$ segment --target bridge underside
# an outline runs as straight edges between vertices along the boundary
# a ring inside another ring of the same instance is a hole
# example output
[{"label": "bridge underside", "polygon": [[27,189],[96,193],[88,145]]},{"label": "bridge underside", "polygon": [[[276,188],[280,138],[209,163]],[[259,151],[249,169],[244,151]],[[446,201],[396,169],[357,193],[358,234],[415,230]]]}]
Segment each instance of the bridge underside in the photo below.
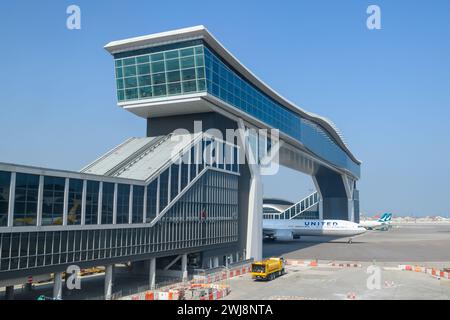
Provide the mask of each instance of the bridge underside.
[{"label": "bridge underside", "polygon": [[[348,173],[333,166],[323,159],[317,157],[303,146],[288,139],[279,138],[279,154],[278,158],[270,149],[265,155],[263,162],[272,161],[272,165],[277,164],[311,176],[320,196],[319,211],[321,219],[335,219],[359,222],[359,204],[358,191],[356,187],[356,179]],[[201,109],[209,112],[200,112],[184,115],[172,115],[171,109],[174,105],[166,105],[166,111],[156,111],[157,117],[147,118],[147,135],[151,137],[165,134],[181,128],[193,133],[195,132],[195,122],[201,123],[202,131],[218,130],[225,138],[227,129],[237,129],[239,118],[231,113],[219,109],[212,104],[202,99],[202,105]],[[245,128],[256,128],[254,123],[245,121]],[[249,190],[241,190],[247,198]],[[177,103],[173,112],[177,112],[180,107]],[[243,175],[243,179],[247,179],[251,176]]]}]

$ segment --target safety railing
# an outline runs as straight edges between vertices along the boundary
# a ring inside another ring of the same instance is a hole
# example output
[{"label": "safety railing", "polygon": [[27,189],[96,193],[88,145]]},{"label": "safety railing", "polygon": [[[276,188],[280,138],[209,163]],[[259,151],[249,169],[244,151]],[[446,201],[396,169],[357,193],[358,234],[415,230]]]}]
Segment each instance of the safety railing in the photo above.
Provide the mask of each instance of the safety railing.
[{"label": "safety railing", "polygon": [[279,219],[286,220],[293,219],[304,213],[310,209],[318,203],[320,199],[318,193],[314,192],[298,202],[293,205],[284,211],[279,213],[267,213],[263,215],[263,219]]}]

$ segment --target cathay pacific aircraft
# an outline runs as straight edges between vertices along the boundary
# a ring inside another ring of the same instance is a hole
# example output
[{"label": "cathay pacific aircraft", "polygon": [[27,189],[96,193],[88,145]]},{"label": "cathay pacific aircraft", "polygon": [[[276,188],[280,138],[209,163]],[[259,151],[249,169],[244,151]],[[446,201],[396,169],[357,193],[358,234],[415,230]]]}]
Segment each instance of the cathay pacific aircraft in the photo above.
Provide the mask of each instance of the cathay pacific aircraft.
[{"label": "cathay pacific aircraft", "polygon": [[364,220],[360,221],[359,225],[369,230],[381,230],[385,231],[385,230],[389,229],[392,218],[392,214],[390,213],[385,213],[377,220]]},{"label": "cathay pacific aircraft", "polygon": [[[366,232],[365,228],[353,222],[341,220],[313,220],[291,219],[263,219],[263,233],[264,237],[274,240],[286,241],[300,238],[302,236],[329,236],[337,238],[344,237],[350,237]],[[351,243],[351,238],[349,240]]]}]

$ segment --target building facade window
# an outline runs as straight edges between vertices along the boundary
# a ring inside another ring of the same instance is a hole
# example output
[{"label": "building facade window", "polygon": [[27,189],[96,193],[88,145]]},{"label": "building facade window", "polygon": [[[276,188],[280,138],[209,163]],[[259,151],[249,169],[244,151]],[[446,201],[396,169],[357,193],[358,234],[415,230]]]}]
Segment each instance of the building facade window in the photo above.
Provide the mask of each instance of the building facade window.
[{"label": "building facade window", "polygon": [[101,224],[112,224],[113,222],[114,199],[114,183],[111,183],[103,182],[102,197],[102,205],[101,220]]},{"label": "building facade window", "polygon": [[170,188],[171,200],[175,198],[178,194],[178,190],[179,170],[179,164],[172,164],[171,169],[171,183]]},{"label": "building facade window", "polygon": [[42,225],[63,225],[64,196],[65,184],[65,178],[44,176],[44,181],[43,198],[42,209]]},{"label": "building facade window", "polygon": [[14,217],[13,222],[14,226],[35,226],[37,222],[38,195],[39,191],[39,176],[30,174],[17,173],[16,178],[15,196],[14,211]]},{"label": "building facade window", "polygon": [[147,190],[147,206],[146,221],[147,223],[152,221],[156,216],[158,214],[157,209],[157,197],[158,183],[158,179],[155,179],[148,185]]},{"label": "building facade window", "polygon": [[117,198],[117,210],[116,223],[119,224],[124,224],[129,223],[129,213],[130,189],[130,185],[118,184],[117,193],[118,191]]},{"label": "building facade window", "polygon": [[87,181],[86,186],[86,194],[85,217],[85,224],[89,225],[98,224],[98,217],[99,187],[100,183],[96,181]]},{"label": "building facade window", "polygon": [[196,174],[198,160],[197,157],[197,148],[198,147],[194,146],[191,148],[190,155],[190,179],[191,181],[195,178],[197,173]]},{"label": "building facade window", "polygon": [[10,192],[11,174],[10,172],[0,171],[0,227],[5,226],[7,226],[8,221],[9,199]]},{"label": "building facade window", "polygon": [[160,190],[159,197],[159,211],[161,212],[167,206],[168,202],[168,189],[169,169],[171,168],[167,168],[163,173],[162,172],[159,179],[160,187],[159,185]]},{"label": "building facade window", "polygon": [[141,186],[133,186],[133,197],[132,218],[132,223],[142,223],[143,221],[144,199],[144,197],[145,187]]},{"label": "building facade window", "polygon": [[68,205],[67,225],[77,225],[81,224],[82,201],[83,187],[83,180],[77,179],[70,179],[69,182]]},{"label": "building facade window", "polygon": [[130,100],[148,99],[148,98],[201,92],[206,90],[206,77],[203,53],[203,45],[170,50],[116,59],[116,75],[117,97],[119,102]]}]

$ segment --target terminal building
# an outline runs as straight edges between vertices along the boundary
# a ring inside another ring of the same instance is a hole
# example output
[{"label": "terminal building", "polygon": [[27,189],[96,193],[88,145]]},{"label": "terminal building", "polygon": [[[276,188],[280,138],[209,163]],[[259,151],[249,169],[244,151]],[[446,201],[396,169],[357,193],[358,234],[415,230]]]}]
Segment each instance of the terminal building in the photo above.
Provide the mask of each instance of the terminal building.
[{"label": "terminal building", "polygon": [[[327,119],[299,108],[273,90],[243,65],[202,25],[163,33],[111,42],[104,47],[113,56],[118,106],[147,121],[147,131],[143,137],[130,138],[77,172],[0,163],[0,286],[6,286],[9,298],[13,293],[13,286],[25,278],[50,273],[54,274],[54,297],[61,297],[62,274],[71,264],[83,268],[105,266],[105,299],[111,296],[114,264],[125,263],[141,264],[148,274],[150,287],[154,287],[156,274],[162,269],[177,268],[182,278],[187,278],[192,259],[199,268],[213,268],[252,258],[262,258],[262,234],[263,200],[261,175],[266,164],[273,162],[312,176],[317,192],[295,204],[286,204],[281,218],[303,218],[359,220],[359,198],[356,184],[360,176],[360,161],[352,154],[335,125]],[[230,140],[229,129],[234,133]]]}]

